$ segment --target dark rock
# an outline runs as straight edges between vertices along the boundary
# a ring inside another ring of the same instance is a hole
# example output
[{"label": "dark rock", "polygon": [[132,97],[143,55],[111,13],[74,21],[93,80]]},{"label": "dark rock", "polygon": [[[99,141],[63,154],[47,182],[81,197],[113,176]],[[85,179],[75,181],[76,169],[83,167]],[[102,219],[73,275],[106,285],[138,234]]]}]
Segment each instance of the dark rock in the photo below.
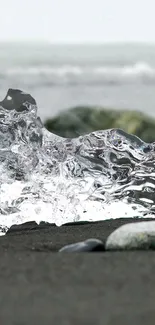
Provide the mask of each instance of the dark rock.
[{"label": "dark rock", "polygon": [[88,240],[65,246],[58,251],[61,252],[70,252],[68,253],[77,252],[98,252],[103,251],[105,250],[104,245],[102,241],[97,239],[88,239]]}]

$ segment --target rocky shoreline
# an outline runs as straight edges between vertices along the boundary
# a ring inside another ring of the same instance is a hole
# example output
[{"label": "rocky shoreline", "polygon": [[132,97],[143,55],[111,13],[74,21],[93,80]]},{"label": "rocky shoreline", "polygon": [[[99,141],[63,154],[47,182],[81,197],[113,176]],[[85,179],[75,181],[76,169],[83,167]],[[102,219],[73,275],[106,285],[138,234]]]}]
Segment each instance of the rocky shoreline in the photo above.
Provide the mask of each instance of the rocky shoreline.
[{"label": "rocky shoreline", "polygon": [[[144,250],[155,249],[155,218],[140,218],[136,218],[112,219],[103,221],[91,222],[80,222],[68,223],[58,227],[54,224],[42,222],[38,225],[35,221],[25,223],[20,225],[14,225],[9,229],[4,237],[0,237],[1,244],[6,241],[10,242],[10,236],[14,238],[21,238],[18,236],[26,236],[29,240],[39,234],[40,238],[44,238],[43,243],[40,247],[40,251],[65,252],[88,252],[126,250]],[[47,240],[51,233],[51,238],[50,242]],[[45,233],[47,237],[45,241]],[[35,247],[33,247],[34,251]]]},{"label": "rocky shoreline", "polygon": [[[155,262],[155,218],[125,218],[96,222],[82,222],[66,224],[60,227],[42,222],[38,226],[35,221],[13,226],[7,231],[6,235],[0,237],[0,324],[13,325],[41,324],[67,325],[96,324],[113,325],[139,324],[154,325],[155,313],[154,303],[155,299],[155,282],[154,278]],[[105,178],[93,176],[93,170],[105,175],[108,171],[108,180],[120,183],[120,189],[115,192],[118,201],[122,199],[122,185],[136,185],[135,193],[131,189],[124,188],[123,197],[129,198],[135,205],[145,203],[141,210],[147,206],[147,211],[154,216],[154,145],[148,145],[130,134],[121,138],[123,130],[112,130],[107,148],[113,148],[107,156],[103,154],[109,134],[99,133],[80,138],[80,142],[74,141],[70,149],[70,141],[64,139],[55,143],[38,118],[34,99],[29,95],[17,90],[9,89],[5,98],[1,103],[2,107],[1,112],[2,125],[1,158],[2,168],[1,172],[2,196],[0,197],[2,218],[0,228],[5,231],[8,226],[3,219],[8,218],[15,217],[15,213],[26,211],[23,221],[32,219],[25,219],[31,217],[34,211],[26,207],[35,207],[44,220],[58,220],[59,216],[54,212],[55,198],[60,211],[64,212],[64,203],[67,207],[66,216],[72,215],[72,221],[78,214],[75,210],[75,206],[81,206],[80,202],[75,201],[78,191],[67,182],[67,187],[61,187],[61,183],[66,185],[68,175],[75,179],[82,176],[85,182],[84,174],[94,177],[93,187],[89,188],[89,198],[95,200],[92,194],[97,190],[97,195],[101,195],[101,202],[104,197],[104,190]],[[153,141],[155,137],[155,123],[152,119],[146,120],[144,116],[136,113],[122,112],[116,117],[116,113],[93,109],[76,109],[74,119],[71,110],[67,115],[50,122],[51,131],[67,137],[72,137],[95,130],[120,127],[122,129],[126,127],[128,132],[136,134],[146,141]],[[61,173],[62,163],[67,170],[60,183],[60,192],[57,192],[57,177],[50,190],[47,185],[51,184],[53,178]],[[82,213],[89,212],[92,218],[98,218],[96,210],[90,204],[90,211],[82,207]],[[41,215],[39,203],[50,203],[46,217],[46,208]],[[124,217],[125,213],[122,208],[115,208],[116,214]],[[61,197],[73,200],[73,206],[64,200],[61,208]],[[19,221],[19,215],[17,219],[9,219],[9,225]],[[16,182],[24,182],[19,191]],[[16,185],[9,193],[10,184]],[[111,201],[111,190],[106,199]],[[26,206],[22,209],[19,205],[26,202]],[[139,210],[134,210],[137,216]],[[66,193],[68,186],[71,190]],[[56,190],[57,196],[53,197]],[[113,124],[116,119],[117,123]]]},{"label": "rocky shoreline", "polygon": [[[12,227],[5,236],[0,237],[0,256],[1,260],[0,269],[0,285],[1,289],[0,318],[2,324],[57,324],[61,325],[72,324],[87,324],[124,325],[133,323],[137,325],[153,325],[155,314],[154,306],[155,296],[155,282],[154,277],[155,261],[154,246],[144,246],[137,250],[127,250],[123,251],[117,250],[106,250],[107,239],[122,227],[128,227],[132,222],[138,233],[137,225],[145,223],[145,229],[150,223],[153,234],[155,219],[149,218],[141,219],[135,218],[133,219],[126,219],[106,220],[101,222],[68,224],[60,227],[53,225],[42,223],[39,226],[34,222]],[[80,253],[74,252],[70,254],[58,251],[64,246],[79,242],[82,242],[90,238],[95,238],[103,243],[102,249],[96,253]],[[138,238],[142,239],[145,237],[138,234]]]}]

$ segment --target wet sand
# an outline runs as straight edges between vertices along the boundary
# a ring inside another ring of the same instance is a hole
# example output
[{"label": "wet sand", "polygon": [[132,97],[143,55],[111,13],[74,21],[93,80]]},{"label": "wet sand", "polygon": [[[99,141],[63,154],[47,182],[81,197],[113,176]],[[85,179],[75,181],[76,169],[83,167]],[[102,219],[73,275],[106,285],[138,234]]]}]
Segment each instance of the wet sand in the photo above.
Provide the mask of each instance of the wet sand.
[{"label": "wet sand", "polygon": [[88,224],[67,225],[61,227],[51,226],[43,224],[39,228],[32,224],[27,227],[19,227],[6,236],[0,237],[0,324],[17,325],[35,324],[40,325],[44,324],[63,325],[79,325],[84,324],[95,325],[145,325],[155,325],[155,251],[110,252],[69,254],[67,253],[56,253],[61,247],[67,244],[91,238],[97,238],[105,241],[108,235],[115,229],[122,224],[133,221],[130,219],[118,219]]}]

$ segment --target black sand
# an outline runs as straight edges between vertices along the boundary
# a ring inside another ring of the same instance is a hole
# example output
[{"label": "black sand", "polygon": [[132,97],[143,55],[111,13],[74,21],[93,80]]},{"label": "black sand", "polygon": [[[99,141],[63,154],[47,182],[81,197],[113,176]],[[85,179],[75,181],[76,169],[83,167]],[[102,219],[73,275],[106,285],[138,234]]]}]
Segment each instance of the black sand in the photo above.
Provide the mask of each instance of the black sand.
[{"label": "black sand", "polygon": [[70,254],[66,253],[54,253],[64,245],[94,237],[105,241],[108,235],[116,228],[124,223],[131,222],[130,218],[122,220],[112,220],[92,224],[63,226],[59,228],[54,226],[30,227],[31,229],[27,229],[13,232],[0,238],[0,324],[27,325],[45,325],[82,325],[80,324],[97,325],[155,325],[155,251],[111,252]]}]

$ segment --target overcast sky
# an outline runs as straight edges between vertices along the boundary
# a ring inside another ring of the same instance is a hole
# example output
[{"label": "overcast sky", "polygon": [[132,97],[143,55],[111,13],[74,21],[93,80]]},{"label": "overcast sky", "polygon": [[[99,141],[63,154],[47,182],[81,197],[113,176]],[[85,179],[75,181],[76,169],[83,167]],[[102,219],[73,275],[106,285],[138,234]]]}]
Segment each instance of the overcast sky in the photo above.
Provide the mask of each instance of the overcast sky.
[{"label": "overcast sky", "polygon": [[0,0],[0,40],[32,40],[41,41],[41,40],[60,43],[67,43],[96,42],[100,43],[107,42],[128,41],[155,42],[155,0]]}]

